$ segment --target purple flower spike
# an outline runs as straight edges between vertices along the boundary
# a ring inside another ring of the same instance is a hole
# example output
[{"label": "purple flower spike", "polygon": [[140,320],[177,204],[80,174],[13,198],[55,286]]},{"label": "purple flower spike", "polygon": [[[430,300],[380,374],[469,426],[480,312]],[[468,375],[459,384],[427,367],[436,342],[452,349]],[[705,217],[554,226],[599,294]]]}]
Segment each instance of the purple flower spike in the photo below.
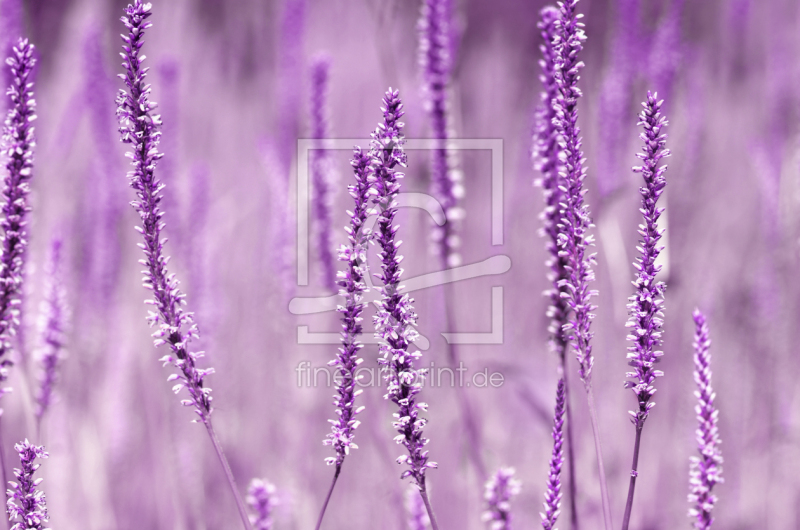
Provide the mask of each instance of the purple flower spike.
[{"label": "purple flower spike", "polygon": [[561,492],[561,469],[563,462],[563,434],[565,403],[565,384],[562,378],[558,383],[556,404],[554,413],[553,442],[553,450],[550,462],[547,490],[545,494],[545,513],[541,513],[542,525],[545,530],[553,530],[560,512]]},{"label": "purple flower spike", "polygon": [[336,265],[332,250],[332,191],[334,187],[334,176],[333,165],[328,152],[325,149],[330,134],[328,100],[329,83],[331,60],[327,55],[321,54],[312,59],[311,72],[311,137],[314,141],[310,161],[313,190],[313,208],[318,250],[322,273],[323,285],[333,291],[336,284]]},{"label": "purple flower spike", "polygon": [[398,227],[393,223],[398,209],[396,199],[400,189],[399,180],[405,176],[396,169],[406,166],[407,157],[403,149],[405,141],[402,131],[403,123],[398,121],[404,114],[398,92],[390,89],[383,99],[384,122],[372,134],[372,152],[374,173],[371,178],[377,193],[376,204],[379,211],[377,232],[375,236],[381,248],[380,256],[383,274],[377,275],[384,284],[377,290],[382,294],[375,319],[376,337],[380,339],[381,365],[385,367],[385,378],[388,384],[388,392],[385,397],[392,400],[399,408],[394,426],[400,434],[394,439],[406,447],[409,454],[398,459],[399,463],[407,463],[411,468],[403,472],[402,477],[411,476],[416,484],[422,487],[426,469],[436,467],[436,463],[428,462],[427,452],[422,449],[429,441],[422,436],[422,430],[427,421],[417,415],[426,409],[426,404],[416,402],[416,396],[422,389],[421,379],[426,371],[415,369],[415,362],[421,355],[419,351],[408,352],[410,346],[417,338],[416,317],[410,296],[401,293],[400,281],[402,256],[397,253],[400,243],[394,240]]},{"label": "purple flower spike", "polygon": [[160,206],[164,186],[154,175],[155,166],[163,154],[158,152],[161,120],[159,115],[153,113],[156,103],[149,101],[150,87],[144,82],[148,69],[142,67],[143,56],[139,53],[143,43],[144,31],[150,27],[151,4],[137,0],[128,7],[122,21],[129,30],[129,35],[121,35],[124,42],[122,57],[126,74],[120,74],[128,88],[127,92],[122,88],[117,99],[121,138],[123,142],[132,145],[132,150],[127,154],[134,169],[128,173],[131,187],[136,190],[137,198],[132,204],[141,217],[142,226],[135,229],[142,234],[144,242],[139,244],[145,254],[145,259],[140,261],[146,268],[143,281],[145,288],[153,292],[153,298],[145,303],[155,306],[156,310],[150,312],[148,319],[151,326],[159,326],[153,335],[156,347],[167,343],[172,352],[161,359],[164,364],[171,363],[181,371],[168,377],[168,381],[179,381],[173,388],[176,393],[185,388],[189,391],[190,399],[181,401],[184,406],[193,406],[201,421],[207,424],[211,411],[211,389],[203,385],[204,378],[213,372],[212,368],[202,369],[196,367],[197,360],[202,356],[202,352],[192,352],[188,349],[190,340],[198,335],[191,313],[183,311],[185,295],[178,290],[178,281],[166,268],[169,258],[162,253],[165,240],[160,236],[164,226]]},{"label": "purple flower spike", "polygon": [[248,488],[248,493],[246,499],[248,505],[253,513],[249,518],[254,530],[271,530],[273,525],[272,514],[278,502],[276,496],[276,489],[274,485],[265,480],[256,478],[252,480]]},{"label": "purple flower spike", "polygon": [[451,134],[448,125],[448,103],[447,92],[450,82],[452,65],[451,50],[451,0],[425,0],[422,4],[421,15],[418,24],[419,46],[419,62],[422,70],[427,109],[430,115],[432,131],[436,147],[432,152],[432,163],[431,176],[433,193],[445,212],[445,223],[433,232],[437,250],[445,267],[456,267],[462,262],[458,252],[459,240],[456,233],[456,224],[463,218],[463,210],[458,207],[458,202],[464,193],[464,188],[458,181],[461,174],[452,167],[446,145]]},{"label": "purple flower spike", "polygon": [[381,296],[374,319],[376,336],[380,341],[380,363],[383,368],[388,391],[384,397],[399,406],[393,425],[399,434],[394,441],[407,447],[408,455],[402,455],[396,460],[400,464],[405,463],[410,467],[401,474],[401,478],[411,477],[420,491],[434,530],[439,530],[429,502],[425,482],[425,474],[428,468],[437,468],[437,463],[428,461],[428,452],[423,447],[429,442],[422,434],[427,420],[418,414],[427,410],[427,404],[415,400],[421,389],[426,370],[416,368],[415,361],[421,357],[420,351],[409,352],[409,347],[419,337],[416,327],[416,317],[410,296],[401,292],[400,279],[402,270],[399,266],[403,258],[397,252],[401,242],[394,239],[398,228],[394,221],[397,211],[397,198],[400,188],[399,180],[405,176],[398,169],[406,166],[407,158],[403,148],[405,140],[402,130],[404,124],[398,120],[405,114],[398,92],[390,90],[384,95],[382,108],[384,120],[372,134],[371,153],[373,171],[370,180],[375,189],[378,216],[375,237],[379,243],[382,274],[378,275],[384,285],[377,288]]},{"label": "purple flower spike", "polygon": [[353,443],[354,431],[360,423],[355,418],[365,407],[354,408],[354,398],[363,392],[355,389],[355,370],[363,360],[357,356],[363,345],[359,339],[362,332],[361,315],[365,306],[363,296],[367,289],[365,278],[368,273],[366,255],[370,234],[365,225],[368,214],[370,188],[369,179],[371,159],[369,155],[362,152],[360,148],[355,148],[351,164],[353,168],[356,184],[347,187],[354,200],[354,210],[349,212],[351,220],[349,226],[345,228],[348,235],[349,246],[341,245],[338,258],[348,264],[348,270],[339,272],[337,283],[340,287],[339,293],[344,299],[345,303],[337,309],[342,315],[341,347],[337,356],[329,365],[338,367],[340,378],[337,382],[337,394],[334,401],[338,418],[330,421],[334,427],[323,443],[333,446],[337,456],[326,459],[327,464],[340,466],[351,449],[358,447]]},{"label": "purple flower spike", "polygon": [[482,517],[483,521],[489,523],[489,530],[511,530],[511,525],[512,517],[510,505],[511,499],[519,493],[522,484],[514,478],[515,470],[512,468],[501,468],[486,482],[484,498],[487,504],[487,508]]},{"label": "purple flower spike", "polygon": [[634,381],[625,381],[625,387],[633,390],[637,397],[638,410],[629,412],[632,422],[640,429],[655,403],[650,401],[656,390],[653,385],[656,378],[663,376],[663,372],[653,369],[664,353],[656,350],[661,344],[665,284],[655,279],[662,267],[654,263],[663,247],[657,245],[664,231],[658,228],[657,222],[664,209],[655,206],[666,184],[664,175],[668,166],[659,166],[660,161],[671,154],[665,147],[667,135],[661,131],[668,124],[661,112],[662,101],[657,100],[657,94],[648,93],[647,101],[643,103],[644,109],[640,114],[638,123],[645,128],[640,137],[645,143],[642,153],[636,154],[643,162],[642,166],[633,168],[634,172],[641,173],[645,184],[640,190],[644,223],[639,226],[639,233],[642,237],[638,248],[641,254],[634,264],[638,274],[634,282],[636,293],[628,299],[629,318],[626,326],[632,329],[632,333],[626,338],[634,344],[628,348],[629,365],[635,370],[625,374]]},{"label": "purple flower spike", "polygon": [[563,327],[573,345],[580,366],[579,375],[586,386],[590,384],[593,362],[591,340],[593,334],[590,330],[595,306],[589,302],[597,292],[589,289],[589,285],[595,278],[592,268],[595,259],[594,254],[586,255],[587,248],[593,245],[593,236],[587,233],[592,226],[588,208],[583,199],[585,192],[583,185],[586,175],[581,144],[580,130],[577,124],[577,103],[582,94],[577,85],[580,69],[585,65],[577,59],[586,38],[579,15],[575,11],[578,0],[567,0],[561,7],[561,17],[555,21],[556,33],[554,37],[555,63],[554,75],[559,91],[554,103],[555,120],[560,138],[560,149],[563,154],[563,166],[560,176],[562,180],[562,201],[561,233],[558,237],[559,257],[566,258],[567,278],[560,283],[567,305],[574,314],[572,319]]},{"label": "purple flower spike", "polygon": [[430,527],[430,520],[426,512],[423,500],[418,489],[415,485],[410,485],[406,492],[405,501],[405,505],[408,517],[407,522],[407,526],[408,530],[428,530]]},{"label": "purple flower spike", "polygon": [[69,309],[67,305],[61,270],[62,264],[62,240],[56,237],[51,244],[51,255],[46,271],[47,278],[45,297],[43,301],[40,325],[42,341],[42,351],[41,355],[42,373],[39,391],[36,397],[36,417],[39,422],[51,404],[53,388],[57,378],[57,367],[64,355],[65,341],[65,334],[69,319]]},{"label": "purple flower spike", "polygon": [[725,481],[721,477],[723,460],[720,448],[721,441],[718,432],[718,412],[714,406],[715,394],[711,385],[711,361],[709,332],[705,316],[698,310],[694,310],[693,317],[696,327],[694,346],[694,362],[695,366],[694,377],[698,389],[694,392],[699,402],[695,408],[699,425],[696,434],[700,457],[691,457],[690,476],[690,492],[688,499],[690,504],[689,517],[693,519],[693,528],[700,530],[708,530],[713,522],[711,511],[718,498],[712,492],[714,485]]},{"label": "purple flower spike", "polygon": [[[2,218],[0,222],[2,233],[2,246],[0,250],[0,385],[8,379],[8,368],[12,363],[6,356],[12,348],[12,341],[20,324],[20,311],[27,236],[28,197],[33,170],[33,150],[35,146],[34,128],[32,124],[36,119],[32,75],[33,68],[36,62],[33,45],[26,39],[20,39],[6,62],[10,67],[12,82],[7,92],[10,99],[10,105],[4,127],[3,148],[7,158],[5,180],[2,195]],[[10,388],[0,388],[0,396],[8,392]]]},{"label": "purple flower spike", "polygon": [[43,447],[31,445],[27,439],[23,442],[15,445],[15,449],[19,454],[21,462],[21,469],[14,469],[14,474],[18,482],[9,481],[7,508],[10,520],[16,522],[9,530],[46,530],[45,523],[49,522],[44,492],[36,489],[43,479],[34,479],[33,475],[41,465],[34,463],[36,458],[46,458],[50,455],[45,452]]}]

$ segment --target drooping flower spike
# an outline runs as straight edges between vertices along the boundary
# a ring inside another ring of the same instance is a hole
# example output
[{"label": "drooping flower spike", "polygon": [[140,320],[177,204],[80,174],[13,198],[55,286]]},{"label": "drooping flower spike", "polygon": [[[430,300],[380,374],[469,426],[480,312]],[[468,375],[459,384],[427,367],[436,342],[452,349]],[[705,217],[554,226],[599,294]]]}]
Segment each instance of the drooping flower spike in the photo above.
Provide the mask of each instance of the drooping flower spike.
[{"label": "drooping flower spike", "polygon": [[721,442],[718,431],[718,411],[714,403],[716,395],[711,384],[712,373],[710,366],[711,360],[709,330],[705,316],[697,309],[692,313],[695,325],[694,354],[694,377],[697,388],[695,395],[698,401],[695,410],[697,416],[698,426],[696,433],[699,455],[691,458],[690,473],[689,516],[692,520],[693,528],[697,530],[709,530],[714,520],[711,513],[717,500],[712,491],[716,484],[724,482],[721,475],[723,460],[720,447]]},{"label": "drooping flower spike", "polygon": [[167,270],[169,259],[164,253],[165,238],[160,234],[166,226],[162,219],[164,213],[160,207],[164,186],[155,175],[156,164],[164,155],[158,151],[161,117],[153,112],[158,106],[149,99],[151,88],[145,81],[148,69],[142,66],[145,56],[140,54],[144,41],[144,32],[153,25],[148,20],[151,15],[151,4],[136,0],[133,4],[128,5],[121,20],[128,30],[128,34],[123,34],[123,65],[125,73],[119,75],[128,89],[121,89],[117,99],[117,114],[122,141],[132,147],[127,154],[133,168],[128,174],[129,184],[135,190],[137,199],[131,203],[140,217],[141,226],[135,227],[144,239],[139,245],[146,257],[139,262],[145,267],[143,281],[144,287],[153,293],[153,298],[145,301],[156,309],[149,312],[148,321],[152,327],[159,328],[153,335],[155,347],[166,345],[171,352],[160,359],[165,365],[171,364],[179,371],[169,376],[168,381],[177,381],[172,390],[177,393],[186,388],[190,398],[181,401],[182,405],[193,407],[199,419],[205,426],[224,471],[236,504],[243,527],[247,530],[251,528],[245,505],[229,464],[213,428],[211,420],[211,389],[204,385],[205,377],[213,373],[213,368],[200,369],[196,363],[204,354],[189,350],[190,341],[199,335],[191,313],[185,310],[185,296],[178,288],[179,283],[175,275]]},{"label": "drooping flower spike", "polygon": [[[36,63],[33,45],[26,39],[20,39],[6,62],[10,67],[12,83],[7,92],[11,100],[4,127],[3,148],[6,158],[0,222],[1,241],[0,245],[0,386],[6,382],[11,361],[8,357],[20,324],[20,310],[26,251],[28,243],[27,220],[30,209],[28,198],[33,171],[33,155],[36,144],[33,123],[37,117],[35,113],[36,105],[33,90],[33,70]],[[0,396],[8,392],[9,388],[0,387]]]},{"label": "drooping flower spike", "polygon": [[206,423],[211,413],[211,389],[204,385],[204,378],[214,372],[212,368],[202,369],[195,366],[202,353],[189,351],[189,342],[199,334],[191,313],[185,311],[184,294],[179,290],[177,278],[166,269],[170,257],[164,256],[164,238],[160,235],[165,226],[160,205],[164,186],[154,174],[156,164],[164,155],[158,151],[161,120],[159,115],[153,112],[157,105],[149,99],[151,88],[145,81],[148,69],[142,66],[144,56],[140,54],[145,31],[153,25],[147,20],[151,15],[151,4],[138,0],[128,7],[122,20],[130,34],[121,36],[124,42],[122,55],[125,73],[120,75],[128,89],[121,89],[117,99],[121,138],[123,142],[131,145],[131,150],[127,154],[134,169],[128,173],[130,186],[136,191],[137,200],[131,203],[140,216],[141,226],[135,227],[144,239],[139,245],[145,253],[143,286],[153,292],[153,298],[145,302],[155,308],[148,316],[150,326],[159,328],[153,335],[156,347],[167,344],[171,352],[160,360],[165,364],[173,364],[180,372],[169,377],[169,381],[178,381],[174,388],[176,393],[185,388],[191,399],[181,401],[184,405],[193,407],[201,422]]}]

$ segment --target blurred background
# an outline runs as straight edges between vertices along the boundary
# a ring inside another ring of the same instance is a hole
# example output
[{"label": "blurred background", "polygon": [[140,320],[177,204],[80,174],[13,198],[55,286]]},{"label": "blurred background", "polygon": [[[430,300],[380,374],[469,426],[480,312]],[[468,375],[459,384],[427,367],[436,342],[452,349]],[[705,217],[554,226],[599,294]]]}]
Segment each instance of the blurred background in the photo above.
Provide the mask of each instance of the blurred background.
[{"label": "blurred background", "polygon": [[[669,122],[665,252],[666,310],[664,355],[655,408],[644,430],[632,527],[642,530],[687,528],[689,457],[696,454],[691,310],[699,306],[709,316],[725,483],[717,487],[716,529],[800,529],[800,393],[798,389],[798,245],[800,233],[800,5],[795,1],[583,0],[587,36],[579,110],[588,170],[587,187],[598,247],[594,385],[615,524],[622,519],[634,433],[627,414],[636,401],[624,388],[627,308],[636,250],[640,177],[630,171],[640,146],[636,115],[648,90],[658,90]],[[381,118],[380,99],[389,86],[401,90],[408,139],[432,138],[417,50],[420,2],[389,0],[155,0],[144,52],[164,123],[158,174],[165,184],[166,249],[200,327],[214,398],[214,423],[242,491],[254,476],[276,484],[275,530],[311,528],[334,471],[323,462],[333,451],[321,444],[333,416],[332,387],[297,384],[300,362],[324,368],[337,345],[304,343],[297,327],[328,338],[339,329],[337,313],[292,314],[291,299],[331,295],[312,235],[308,286],[297,282],[297,138],[313,138],[311,63],[323,51],[330,62],[326,133],[332,139],[366,139]],[[124,0],[1,0],[0,35],[5,51],[18,34],[29,35],[39,52],[36,92],[39,116],[22,335],[11,382],[15,392],[4,398],[3,447],[7,462],[18,464],[12,443],[36,436],[32,414],[41,340],[37,324],[50,238],[65,239],[65,286],[73,315],[54,405],[44,419],[40,440],[51,454],[41,470],[53,529],[231,529],[241,523],[208,437],[172,394],[147,327],[132,199],[114,114]],[[442,529],[483,529],[483,476],[502,466],[514,466],[523,489],[512,505],[515,527],[538,526],[547,473],[558,362],[547,346],[545,240],[538,235],[543,200],[530,160],[532,117],[539,100],[539,0],[453,0],[449,123],[453,138],[502,140],[503,241],[491,244],[491,151],[461,150],[457,162],[464,179],[461,262],[469,264],[508,255],[510,271],[454,283],[452,330],[445,324],[441,287],[414,291],[420,331],[429,342],[422,364],[449,365],[443,332],[499,332],[493,327],[492,287],[502,287],[502,343],[463,345],[458,349],[468,375],[485,370],[504,374],[500,388],[427,388],[429,450],[440,469],[428,472],[432,501]],[[382,388],[366,388],[360,402],[367,407],[326,516],[327,528],[405,528],[404,493],[389,404]],[[601,517],[595,457],[584,394],[574,383],[571,402],[574,417],[578,511],[584,528],[599,528]],[[399,218],[406,278],[442,269],[430,250],[431,217],[420,209],[402,209]],[[329,151],[333,246],[345,243],[349,148]],[[430,155],[410,150],[404,190],[426,192],[430,189]],[[470,437],[462,412],[462,400],[469,401],[478,429]],[[377,346],[363,348],[364,366],[376,366]],[[564,503],[560,528],[569,528],[568,506]]]}]

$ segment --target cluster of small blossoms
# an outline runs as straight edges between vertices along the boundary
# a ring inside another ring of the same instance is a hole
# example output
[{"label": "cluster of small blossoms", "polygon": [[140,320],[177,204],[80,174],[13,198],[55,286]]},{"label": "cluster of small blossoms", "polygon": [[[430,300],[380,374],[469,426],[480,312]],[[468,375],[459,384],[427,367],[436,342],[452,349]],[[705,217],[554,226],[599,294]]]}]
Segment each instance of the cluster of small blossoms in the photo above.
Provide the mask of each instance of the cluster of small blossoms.
[{"label": "cluster of small blossoms", "polygon": [[422,71],[423,83],[426,99],[426,107],[431,119],[431,126],[435,144],[432,155],[431,181],[433,194],[439,202],[445,213],[444,225],[435,227],[433,232],[435,248],[446,267],[458,266],[461,260],[458,250],[460,243],[456,227],[463,217],[463,210],[458,204],[464,193],[464,188],[461,182],[461,173],[457,168],[455,152],[447,150],[447,143],[451,135],[448,122],[448,98],[447,93],[452,69],[451,44],[451,30],[450,25],[452,6],[451,0],[425,0],[422,4],[421,13],[418,24],[419,62]]},{"label": "cluster of small blossoms", "polygon": [[533,142],[532,157],[535,170],[541,172],[541,178],[535,183],[542,188],[545,201],[545,208],[540,217],[543,222],[542,235],[547,237],[546,247],[550,255],[546,265],[550,268],[548,278],[554,285],[544,293],[551,301],[546,315],[552,320],[548,329],[551,337],[551,348],[558,353],[563,362],[565,356],[568,342],[563,327],[567,321],[569,310],[565,297],[561,295],[567,291],[562,282],[567,278],[567,261],[566,256],[559,255],[559,243],[560,223],[562,215],[561,206],[563,195],[561,189],[562,181],[559,171],[559,139],[558,130],[554,122],[555,114],[553,102],[558,96],[558,87],[555,78],[555,52],[553,44],[559,12],[552,5],[541,9],[541,19],[538,24],[543,42],[540,46],[542,57],[539,63],[542,70],[540,80],[544,88],[541,94],[541,103],[537,110]]},{"label": "cluster of small blossoms", "polygon": [[[0,225],[0,308],[0,385],[8,379],[8,369],[11,364],[8,355],[13,346],[13,341],[19,327],[25,253],[27,246],[27,216],[29,211],[28,198],[33,171],[33,150],[35,146],[34,128],[32,124],[36,119],[33,89],[34,47],[27,39],[20,39],[6,62],[10,67],[11,85],[6,93],[10,98],[10,104],[4,127],[2,150],[6,157],[6,173],[3,186]],[[9,388],[0,388],[0,396],[8,392]]]},{"label": "cluster of small blossoms", "polygon": [[668,124],[661,112],[662,101],[657,100],[657,95],[649,93],[638,122],[645,130],[639,137],[645,142],[642,153],[636,153],[643,162],[642,166],[632,168],[636,172],[641,173],[645,184],[640,190],[644,223],[639,226],[640,241],[638,249],[641,254],[634,264],[638,274],[633,283],[636,288],[635,294],[630,297],[628,306],[629,318],[626,326],[633,329],[627,338],[634,344],[628,348],[628,363],[634,370],[625,374],[634,380],[624,382],[637,396],[638,410],[629,412],[636,427],[641,428],[648,416],[650,410],[655,404],[651,400],[656,390],[653,385],[656,378],[664,373],[653,368],[663,354],[656,350],[661,343],[665,283],[655,280],[662,267],[654,262],[663,248],[657,245],[664,231],[658,228],[658,220],[664,209],[655,206],[666,185],[664,176],[667,166],[659,166],[660,161],[671,153],[665,148],[666,136],[661,129]]},{"label": "cluster of small blossoms", "polygon": [[46,271],[46,284],[45,297],[42,303],[40,322],[42,345],[41,355],[42,373],[40,377],[40,386],[36,399],[36,409],[35,413],[38,419],[42,417],[51,403],[53,388],[57,378],[57,367],[64,354],[65,342],[65,334],[69,319],[69,309],[66,302],[66,297],[61,273],[62,253],[62,242],[59,238],[52,242],[50,259]]},{"label": "cluster of small blossoms", "polygon": [[134,169],[128,173],[131,187],[136,191],[137,199],[131,203],[140,216],[142,225],[135,228],[142,234],[144,242],[139,244],[145,254],[145,259],[139,262],[145,266],[143,281],[145,288],[153,292],[153,298],[145,302],[156,307],[156,311],[150,311],[148,319],[151,326],[159,326],[153,335],[156,347],[167,344],[172,352],[160,359],[165,365],[171,363],[181,371],[169,377],[168,381],[179,381],[172,389],[177,393],[186,387],[191,397],[181,403],[186,406],[193,406],[201,421],[207,423],[211,410],[211,389],[203,386],[204,378],[213,372],[212,368],[200,369],[195,365],[203,353],[189,351],[189,341],[198,335],[191,313],[184,311],[185,295],[179,290],[177,278],[166,270],[169,259],[163,252],[163,245],[167,241],[160,236],[164,228],[163,213],[160,209],[164,185],[154,175],[155,166],[163,154],[158,152],[161,120],[159,115],[152,113],[157,105],[149,100],[150,86],[145,80],[148,69],[141,66],[145,56],[140,56],[144,33],[151,25],[147,20],[151,14],[151,4],[138,0],[128,6],[122,21],[129,31],[129,35],[121,35],[124,42],[122,55],[125,73],[120,75],[129,90],[121,89],[117,101],[117,113],[122,141],[133,147],[127,154]]},{"label": "cluster of small blossoms", "polygon": [[373,236],[380,246],[381,276],[383,285],[377,288],[381,295],[375,318],[376,337],[380,340],[380,360],[388,386],[386,397],[399,407],[393,425],[399,434],[394,440],[406,447],[409,453],[398,458],[397,463],[406,463],[411,467],[402,473],[402,478],[411,476],[417,485],[423,488],[426,469],[438,467],[435,462],[428,462],[428,452],[423,449],[429,441],[422,434],[427,420],[418,414],[427,408],[426,403],[417,403],[416,396],[421,390],[425,370],[415,368],[415,361],[422,355],[417,351],[408,351],[419,335],[415,328],[416,317],[410,296],[401,292],[400,282],[402,257],[397,253],[401,242],[394,240],[398,227],[394,222],[397,211],[397,198],[400,188],[400,179],[404,176],[397,168],[406,166],[406,156],[403,147],[405,141],[402,132],[403,123],[399,121],[404,113],[398,92],[390,90],[384,95],[382,108],[384,120],[372,134],[371,153],[373,169],[370,180],[377,196],[375,200],[378,215],[376,232]]},{"label": "cluster of small blossoms", "polygon": [[253,513],[250,517],[250,521],[253,526],[253,530],[271,530],[273,525],[272,513],[277,504],[276,489],[274,485],[266,480],[256,478],[251,481],[247,491],[246,501],[248,505]]},{"label": "cluster of small blossoms", "polygon": [[561,156],[561,167],[560,174],[562,190],[561,215],[558,238],[559,257],[566,259],[566,278],[558,282],[563,291],[562,295],[573,315],[564,326],[564,331],[572,342],[580,366],[579,375],[586,386],[590,384],[593,362],[591,340],[591,323],[595,307],[589,300],[598,293],[588,287],[595,278],[592,266],[595,261],[595,254],[587,254],[587,249],[595,244],[593,237],[588,232],[593,226],[584,198],[585,190],[582,186],[586,176],[578,119],[577,104],[582,94],[578,87],[579,73],[584,64],[577,59],[586,38],[580,19],[582,15],[576,13],[577,0],[567,0],[561,4],[560,16],[555,22],[555,34],[552,41],[555,57],[554,75],[559,92],[553,103]]},{"label": "cluster of small blossoms", "polygon": [[363,345],[359,339],[362,333],[362,313],[365,306],[362,298],[368,287],[364,281],[368,272],[366,253],[371,231],[364,225],[369,214],[370,186],[369,180],[371,157],[359,148],[355,148],[351,163],[356,183],[347,187],[354,200],[354,210],[348,212],[351,224],[345,228],[348,235],[349,245],[342,245],[339,252],[339,260],[346,262],[348,266],[347,270],[338,272],[339,292],[346,302],[337,309],[342,315],[341,347],[336,358],[327,364],[337,366],[341,376],[337,383],[337,394],[333,397],[338,418],[330,421],[333,426],[324,443],[333,446],[337,456],[325,459],[328,464],[340,466],[351,449],[358,447],[353,441],[354,433],[360,422],[355,418],[365,407],[354,408],[354,400],[363,390],[355,390],[355,370],[363,360],[357,356]]},{"label": "cluster of small blossoms", "polygon": [[47,458],[48,456],[43,447],[30,444],[27,439],[23,442],[15,445],[15,449],[20,456],[21,464],[21,469],[14,469],[14,474],[18,482],[9,481],[7,508],[10,521],[16,521],[10,530],[49,530],[43,525],[49,521],[44,492],[37,489],[43,478],[36,479],[32,477],[41,465],[34,462],[36,458]]},{"label": "cluster of small blossoms", "polygon": [[705,317],[699,310],[695,310],[693,316],[696,328],[694,344],[694,378],[698,388],[695,392],[698,402],[695,408],[698,424],[696,435],[700,457],[691,457],[690,476],[690,492],[688,499],[690,504],[689,517],[693,519],[693,529],[708,530],[714,521],[711,512],[717,499],[712,490],[716,484],[724,481],[721,476],[723,459],[720,448],[721,441],[717,430],[718,412],[714,406],[715,394],[711,385],[711,361],[709,332]]},{"label": "cluster of small blossoms", "polygon": [[560,512],[561,492],[561,470],[563,462],[563,431],[566,396],[564,379],[560,379],[558,383],[556,404],[554,414],[554,423],[552,435],[553,441],[553,450],[549,466],[549,473],[544,505],[545,513],[540,514],[544,530],[553,530]]},{"label": "cluster of small blossoms", "polygon": [[511,530],[511,524],[512,518],[510,504],[511,499],[519,493],[521,488],[521,482],[514,478],[515,470],[512,468],[501,468],[486,482],[484,497],[487,507],[482,516],[483,521],[489,523],[490,530]]}]

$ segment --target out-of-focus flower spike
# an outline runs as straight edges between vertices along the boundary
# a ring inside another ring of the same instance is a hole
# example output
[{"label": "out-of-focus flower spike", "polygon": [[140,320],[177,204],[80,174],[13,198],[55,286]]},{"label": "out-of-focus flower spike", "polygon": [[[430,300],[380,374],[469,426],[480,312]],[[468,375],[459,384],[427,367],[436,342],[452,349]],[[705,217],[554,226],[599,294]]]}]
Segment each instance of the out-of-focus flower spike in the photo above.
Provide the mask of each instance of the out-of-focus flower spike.
[{"label": "out-of-focus flower spike", "polygon": [[[26,39],[20,39],[6,63],[10,68],[12,81],[6,95],[10,97],[9,108],[5,122],[2,148],[6,156],[4,183],[2,193],[2,207],[0,255],[0,385],[5,384],[11,362],[9,356],[20,321],[20,309],[28,241],[27,220],[30,209],[28,198],[33,171],[33,151],[36,144],[33,122],[36,118],[35,110],[36,106],[33,91],[33,69],[36,63],[33,45]],[[0,386],[0,396],[11,390]]]},{"label": "out-of-focus flower spike", "polygon": [[690,505],[689,516],[692,520],[693,528],[697,530],[708,530],[714,521],[711,512],[718,498],[712,492],[715,485],[724,481],[721,475],[723,460],[720,447],[721,442],[718,431],[718,412],[715,405],[715,395],[711,383],[712,374],[710,366],[711,360],[709,330],[705,316],[697,308],[693,314],[695,326],[694,349],[694,377],[697,388],[696,395],[698,402],[695,408],[698,424],[696,434],[699,456],[692,457],[690,463],[690,493],[688,497]]},{"label": "out-of-focus flower spike", "polygon": [[332,245],[332,207],[336,177],[330,154],[326,149],[328,145],[330,133],[328,96],[330,80],[331,58],[325,54],[318,54],[311,60],[311,75],[310,130],[313,141],[313,149],[310,154],[310,166],[313,191],[312,208],[316,234],[318,255],[321,267],[323,285],[331,291],[336,290],[336,265]]},{"label": "out-of-focus flower spike", "polygon": [[453,5],[451,0],[423,0],[418,27],[419,57],[427,109],[430,116],[432,133],[436,144],[432,152],[431,181],[433,194],[445,211],[445,224],[433,228],[434,246],[444,267],[455,267],[460,265],[458,226],[463,219],[463,210],[459,203],[464,194],[464,188],[456,160],[456,153],[447,150],[447,143],[451,136],[450,117],[448,97],[452,67],[451,55],[453,34],[451,30]]},{"label": "out-of-focus flower spike", "polygon": [[513,468],[504,467],[499,469],[486,483],[484,497],[486,508],[482,515],[483,521],[487,523],[490,530],[512,530],[512,515],[510,503],[511,499],[519,493],[521,488],[521,482],[514,478],[515,472]]},{"label": "out-of-focus flower spike", "polygon": [[35,414],[39,423],[52,402],[53,387],[56,382],[58,365],[65,355],[65,335],[68,329],[70,317],[64,287],[62,270],[63,258],[62,239],[54,238],[51,244],[50,257],[48,264],[45,270],[46,280],[44,300],[42,301],[39,325],[41,337],[41,349],[40,360],[42,367],[39,390],[36,396],[36,407]]},{"label": "out-of-focus flower spike", "polygon": [[254,530],[271,530],[273,527],[273,520],[272,515],[275,508],[278,504],[278,500],[276,494],[276,487],[268,481],[263,479],[255,478],[250,482],[246,499],[248,505],[252,512],[250,520]]},{"label": "out-of-focus flower spike", "polygon": [[410,483],[405,494],[405,505],[407,516],[407,526],[408,530],[429,530],[430,526],[430,521],[425,508],[423,500],[417,487]]}]

